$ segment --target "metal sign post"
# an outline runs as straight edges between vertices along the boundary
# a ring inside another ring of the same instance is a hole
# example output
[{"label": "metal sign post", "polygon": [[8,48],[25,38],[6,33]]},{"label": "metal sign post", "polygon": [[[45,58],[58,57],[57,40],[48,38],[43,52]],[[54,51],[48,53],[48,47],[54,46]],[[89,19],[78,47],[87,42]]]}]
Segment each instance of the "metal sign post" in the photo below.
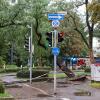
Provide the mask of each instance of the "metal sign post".
[{"label": "metal sign post", "polygon": [[[57,84],[56,79],[56,64],[57,58],[55,54],[54,57],[54,94],[56,94],[56,82]],[[55,29],[54,32],[54,46],[55,48],[57,44],[56,41],[57,31]]]},{"label": "metal sign post", "polygon": [[32,84],[32,22],[31,24],[31,32],[30,45],[30,84]]},{"label": "metal sign post", "polygon": [[[57,55],[59,54],[60,50],[61,49],[57,48],[58,37],[58,33],[56,29],[54,31],[54,42],[53,40],[54,44],[54,47],[52,48],[52,52],[54,56],[54,94],[56,94],[56,85],[57,83],[56,80],[57,82],[56,77],[56,73],[57,59]],[[59,20],[63,20],[64,18],[64,14],[52,13],[54,14],[48,14],[48,19],[51,20],[52,20],[52,27],[55,28],[59,27],[60,23]]]},{"label": "metal sign post", "polygon": [[30,27],[28,24],[28,28],[32,29],[31,30],[30,37],[30,44],[29,45],[30,49],[29,53],[30,59],[29,58],[30,68],[29,67],[30,75],[30,86],[32,83],[32,30],[33,32],[32,27],[32,22]]},{"label": "metal sign post", "polygon": [[58,55],[60,51],[59,48],[55,47],[57,46],[57,37],[58,35],[57,30],[54,30],[54,49],[53,47],[52,52],[54,55],[54,94],[56,94],[56,86],[57,82],[56,77],[56,72],[57,60],[57,55]]}]

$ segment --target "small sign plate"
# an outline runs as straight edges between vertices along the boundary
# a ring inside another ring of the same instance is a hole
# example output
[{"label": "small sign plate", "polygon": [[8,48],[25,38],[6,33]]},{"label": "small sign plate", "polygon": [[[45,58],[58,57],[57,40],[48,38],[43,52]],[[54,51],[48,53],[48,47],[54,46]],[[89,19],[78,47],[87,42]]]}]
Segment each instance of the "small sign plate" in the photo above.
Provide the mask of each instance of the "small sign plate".
[{"label": "small sign plate", "polygon": [[60,49],[56,47],[52,48],[52,54],[54,55],[58,55],[60,53]]},{"label": "small sign plate", "polygon": [[61,14],[56,13],[52,14],[48,14],[48,19],[51,20],[63,20],[64,18],[64,14]]},{"label": "small sign plate", "polygon": [[53,20],[52,23],[52,27],[59,27],[60,23],[59,20]]}]

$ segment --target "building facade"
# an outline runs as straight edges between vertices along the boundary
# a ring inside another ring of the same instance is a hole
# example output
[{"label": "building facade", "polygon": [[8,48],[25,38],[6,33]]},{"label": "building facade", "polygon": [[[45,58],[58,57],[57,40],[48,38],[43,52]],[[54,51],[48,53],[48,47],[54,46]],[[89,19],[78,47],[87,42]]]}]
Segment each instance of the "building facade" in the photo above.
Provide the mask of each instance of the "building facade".
[{"label": "building facade", "polygon": [[94,37],[93,40],[93,51],[94,57],[100,57],[100,38],[98,37]]}]

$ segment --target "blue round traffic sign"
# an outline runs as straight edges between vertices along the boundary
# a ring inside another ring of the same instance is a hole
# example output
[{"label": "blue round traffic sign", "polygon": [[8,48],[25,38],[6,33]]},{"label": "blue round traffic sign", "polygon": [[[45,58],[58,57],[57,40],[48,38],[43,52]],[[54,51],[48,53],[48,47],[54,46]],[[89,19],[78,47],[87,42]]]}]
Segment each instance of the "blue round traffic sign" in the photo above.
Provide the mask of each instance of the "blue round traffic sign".
[{"label": "blue round traffic sign", "polygon": [[54,55],[58,55],[60,53],[60,49],[56,47],[52,48],[52,54]]}]

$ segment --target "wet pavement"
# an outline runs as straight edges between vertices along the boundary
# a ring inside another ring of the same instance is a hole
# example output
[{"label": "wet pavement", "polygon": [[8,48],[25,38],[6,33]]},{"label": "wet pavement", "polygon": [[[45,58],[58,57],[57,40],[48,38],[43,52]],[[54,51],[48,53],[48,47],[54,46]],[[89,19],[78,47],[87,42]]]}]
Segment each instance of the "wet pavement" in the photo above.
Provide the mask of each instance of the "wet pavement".
[{"label": "wet pavement", "polygon": [[0,79],[5,83],[11,84],[12,83],[18,83],[19,81],[19,84],[22,80],[23,82],[28,80],[23,79],[19,79],[16,77],[16,73],[10,73],[8,74],[4,74],[0,75]]},{"label": "wet pavement", "polygon": [[[84,82],[70,82],[69,80],[69,82],[65,79],[57,79],[57,86],[56,90],[57,94],[55,96],[53,92],[54,91],[53,89],[54,85],[53,81],[51,82],[46,81],[42,82],[32,82],[32,85],[31,85],[28,83],[18,83],[23,87],[18,88],[14,88],[13,86],[13,88],[9,87],[11,88],[6,88],[6,91],[10,93],[15,99],[16,100],[100,100],[100,89],[92,88],[90,85],[91,82],[88,80]],[[91,96],[75,96],[74,93],[78,91],[89,91],[91,94]],[[17,80],[15,76],[13,75],[6,75],[1,78],[4,79],[6,82],[6,79],[12,82],[12,81],[16,81]]]}]

